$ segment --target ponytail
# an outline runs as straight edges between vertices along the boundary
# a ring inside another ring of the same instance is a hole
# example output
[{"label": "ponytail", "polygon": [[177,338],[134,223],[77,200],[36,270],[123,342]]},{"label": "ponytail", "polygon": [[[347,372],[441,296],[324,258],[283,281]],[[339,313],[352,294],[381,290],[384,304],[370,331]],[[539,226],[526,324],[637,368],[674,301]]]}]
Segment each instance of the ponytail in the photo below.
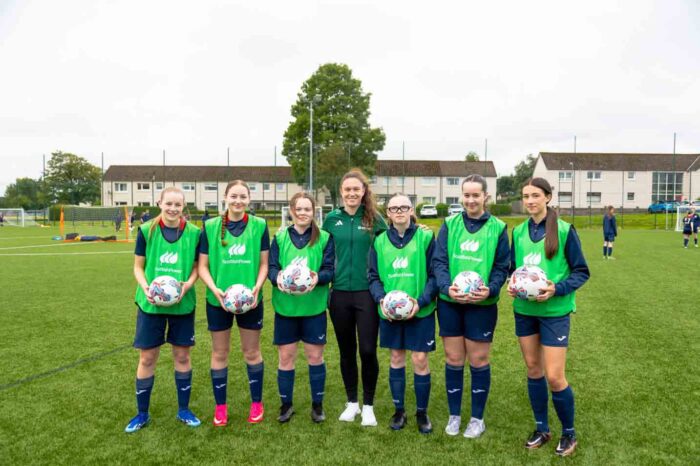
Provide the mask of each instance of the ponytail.
[{"label": "ponytail", "polygon": [[229,223],[228,210],[227,208],[222,216],[221,228],[220,237],[221,245],[223,246],[227,246],[227,241],[225,240],[225,236],[228,223]]},{"label": "ponytail", "polygon": [[148,233],[149,238],[151,238],[155,230],[159,225],[161,221],[163,216],[161,212],[158,215],[151,220],[151,224],[149,230],[149,235]]},{"label": "ponytail", "polygon": [[545,252],[546,258],[551,260],[556,254],[559,248],[558,223],[558,216],[555,210],[548,206],[547,207],[546,223],[545,232]]}]

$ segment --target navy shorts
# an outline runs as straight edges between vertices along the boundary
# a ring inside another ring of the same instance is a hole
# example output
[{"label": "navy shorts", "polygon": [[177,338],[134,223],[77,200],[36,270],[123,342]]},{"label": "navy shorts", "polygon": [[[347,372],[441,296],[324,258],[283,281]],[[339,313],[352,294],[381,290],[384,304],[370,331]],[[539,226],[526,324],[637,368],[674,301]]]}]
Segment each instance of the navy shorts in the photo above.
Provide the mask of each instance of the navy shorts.
[{"label": "navy shorts", "polygon": [[305,343],[317,345],[326,345],[327,319],[327,313],[324,311],[316,316],[298,317],[291,317],[283,316],[279,313],[275,313],[273,345],[283,345],[295,343],[301,340]]},{"label": "navy shorts", "polygon": [[456,337],[461,336],[472,341],[483,342],[492,342],[497,321],[498,315],[498,309],[496,304],[481,306],[470,304],[464,304],[454,303],[438,299],[438,304],[437,309],[440,328],[439,336],[444,337]]},{"label": "navy shorts", "polygon": [[614,242],[615,240],[615,235],[609,234],[611,235],[604,235],[604,241],[607,242]]},{"label": "navy shorts", "polygon": [[243,314],[235,314],[225,311],[222,307],[212,305],[207,301],[206,306],[208,329],[210,331],[222,331],[230,329],[233,325],[234,317],[239,328],[251,330],[261,330],[263,326],[263,322],[264,310],[263,301],[261,300],[257,307]]},{"label": "navy shorts", "polygon": [[559,317],[545,317],[529,316],[515,313],[515,332],[517,337],[523,337],[538,334],[540,335],[540,343],[545,346],[562,347],[568,347],[570,328],[570,314]]},{"label": "navy shorts", "polygon": [[380,337],[380,347],[398,350],[408,350],[416,352],[431,352],[435,350],[435,314],[434,312],[427,316],[422,318],[414,318],[404,321],[394,321],[386,319],[380,319],[379,331]]},{"label": "navy shorts", "polygon": [[[683,233],[685,235],[690,235],[692,233],[690,228],[684,228]],[[696,232],[697,232],[697,230],[693,231]]]},{"label": "navy shorts", "polygon": [[195,345],[195,312],[181,315],[155,314],[145,313],[137,305],[136,330],[133,345],[135,348],[144,349],[149,349],[161,346],[166,342],[177,346],[185,346],[187,347]]}]

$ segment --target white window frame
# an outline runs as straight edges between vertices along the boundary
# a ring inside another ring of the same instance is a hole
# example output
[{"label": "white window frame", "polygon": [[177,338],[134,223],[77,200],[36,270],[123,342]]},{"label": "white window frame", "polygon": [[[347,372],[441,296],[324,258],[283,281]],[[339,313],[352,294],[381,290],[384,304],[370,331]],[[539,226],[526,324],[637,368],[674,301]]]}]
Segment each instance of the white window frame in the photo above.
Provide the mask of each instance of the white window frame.
[{"label": "white window frame", "polygon": [[268,192],[271,191],[271,183],[267,182],[263,182],[263,190],[264,192]]},{"label": "white window frame", "polygon": [[194,192],[196,184],[193,182],[183,182],[182,184],[182,188],[183,192]]},{"label": "white window frame", "polygon": [[139,207],[150,207],[151,205],[150,201],[140,201],[137,203]]},{"label": "white window frame", "polygon": [[128,192],[128,183],[124,182],[115,182],[114,185],[114,192],[117,193],[124,193]]},{"label": "white window frame", "polygon": [[437,184],[437,177],[421,177],[421,185],[424,186],[436,186]]},{"label": "white window frame", "polygon": [[558,201],[561,206],[561,203],[571,203],[572,201],[572,193],[570,192],[562,191],[558,193]]},{"label": "white window frame", "polygon": [[135,190],[142,192],[150,191],[151,189],[151,182],[137,182],[137,189]]},{"label": "white window frame", "polygon": [[276,183],[276,188],[277,192],[284,192],[285,190],[285,183]]},{"label": "white window frame", "polygon": [[119,201],[115,202],[115,205],[118,206],[126,206],[127,204],[127,202],[125,201]]},{"label": "white window frame", "polygon": [[446,177],[446,184],[449,186],[459,186],[459,177]]},{"label": "white window frame", "polygon": [[460,198],[456,196],[448,196],[450,197],[446,197],[446,202],[444,203],[448,204],[448,207],[451,204],[460,204]]},{"label": "white window frame", "polygon": [[586,195],[586,201],[585,199],[586,204],[590,203],[591,204],[600,204],[602,200],[602,193],[600,192],[587,192]]},{"label": "white window frame", "polygon": [[572,171],[559,171],[559,181],[569,182],[573,179],[573,175]]},{"label": "white window frame", "polygon": [[636,179],[636,171],[628,171],[627,174],[627,181],[635,181]]},{"label": "white window frame", "polygon": [[164,182],[155,182],[155,190],[158,191],[162,191],[164,188]]},{"label": "white window frame", "polygon": [[385,177],[382,177],[382,185],[385,187],[387,187],[391,185],[391,177],[387,176],[383,176]]},{"label": "white window frame", "polygon": [[206,191],[210,192],[214,192],[218,191],[218,183],[214,182],[210,182],[208,183],[204,183],[203,190]]},{"label": "white window frame", "polygon": [[422,197],[422,204],[436,205],[436,200],[435,196],[426,196]]},{"label": "white window frame", "polygon": [[257,184],[255,183],[249,183],[249,189],[251,193],[254,192],[258,192]]},{"label": "white window frame", "polygon": [[218,212],[218,205],[216,201],[212,201],[214,202],[205,202],[204,205],[204,209],[207,210],[211,211]]},{"label": "white window frame", "polygon": [[635,193],[633,192],[628,192],[627,195],[626,200],[629,201],[635,201]]},{"label": "white window frame", "polygon": [[586,181],[601,181],[602,179],[602,172],[600,171],[587,171],[586,174]]}]

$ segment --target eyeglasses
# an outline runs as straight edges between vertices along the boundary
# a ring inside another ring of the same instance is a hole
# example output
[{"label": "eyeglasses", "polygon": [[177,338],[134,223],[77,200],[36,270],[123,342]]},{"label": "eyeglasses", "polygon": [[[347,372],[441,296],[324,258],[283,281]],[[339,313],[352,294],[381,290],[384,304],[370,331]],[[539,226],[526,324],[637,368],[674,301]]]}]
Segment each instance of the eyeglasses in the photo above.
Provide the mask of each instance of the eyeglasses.
[{"label": "eyeglasses", "polygon": [[392,213],[405,212],[403,213],[408,212],[411,208],[411,206],[405,205],[401,206],[396,206],[388,207],[387,210]]}]

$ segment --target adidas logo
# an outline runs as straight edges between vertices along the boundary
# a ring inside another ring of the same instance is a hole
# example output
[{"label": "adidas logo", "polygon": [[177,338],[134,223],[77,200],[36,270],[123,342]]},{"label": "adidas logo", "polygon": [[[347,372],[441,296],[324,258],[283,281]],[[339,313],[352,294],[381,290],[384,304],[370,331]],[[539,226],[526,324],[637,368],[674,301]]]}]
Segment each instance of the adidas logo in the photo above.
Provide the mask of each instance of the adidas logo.
[{"label": "adidas logo", "polygon": [[536,266],[540,264],[541,260],[541,254],[539,253],[530,253],[524,257],[523,261],[525,265],[532,265]]},{"label": "adidas logo", "polygon": [[177,263],[178,259],[178,254],[176,251],[175,253],[171,252],[167,252],[163,254],[162,254],[159,259],[161,264],[173,264]]},{"label": "adidas logo", "polygon": [[338,220],[335,224],[335,226],[342,226],[343,224],[342,220]]},{"label": "adidas logo", "polygon": [[246,246],[243,244],[237,244],[230,247],[228,251],[228,252],[230,256],[237,256],[244,255],[246,252]]},{"label": "adidas logo", "polygon": [[393,261],[392,266],[395,269],[404,269],[408,267],[408,259],[406,258],[398,257]]},{"label": "adidas logo", "polygon": [[479,245],[480,245],[479,241],[471,240],[467,240],[460,245],[460,250],[464,252],[475,252],[479,249]]}]

